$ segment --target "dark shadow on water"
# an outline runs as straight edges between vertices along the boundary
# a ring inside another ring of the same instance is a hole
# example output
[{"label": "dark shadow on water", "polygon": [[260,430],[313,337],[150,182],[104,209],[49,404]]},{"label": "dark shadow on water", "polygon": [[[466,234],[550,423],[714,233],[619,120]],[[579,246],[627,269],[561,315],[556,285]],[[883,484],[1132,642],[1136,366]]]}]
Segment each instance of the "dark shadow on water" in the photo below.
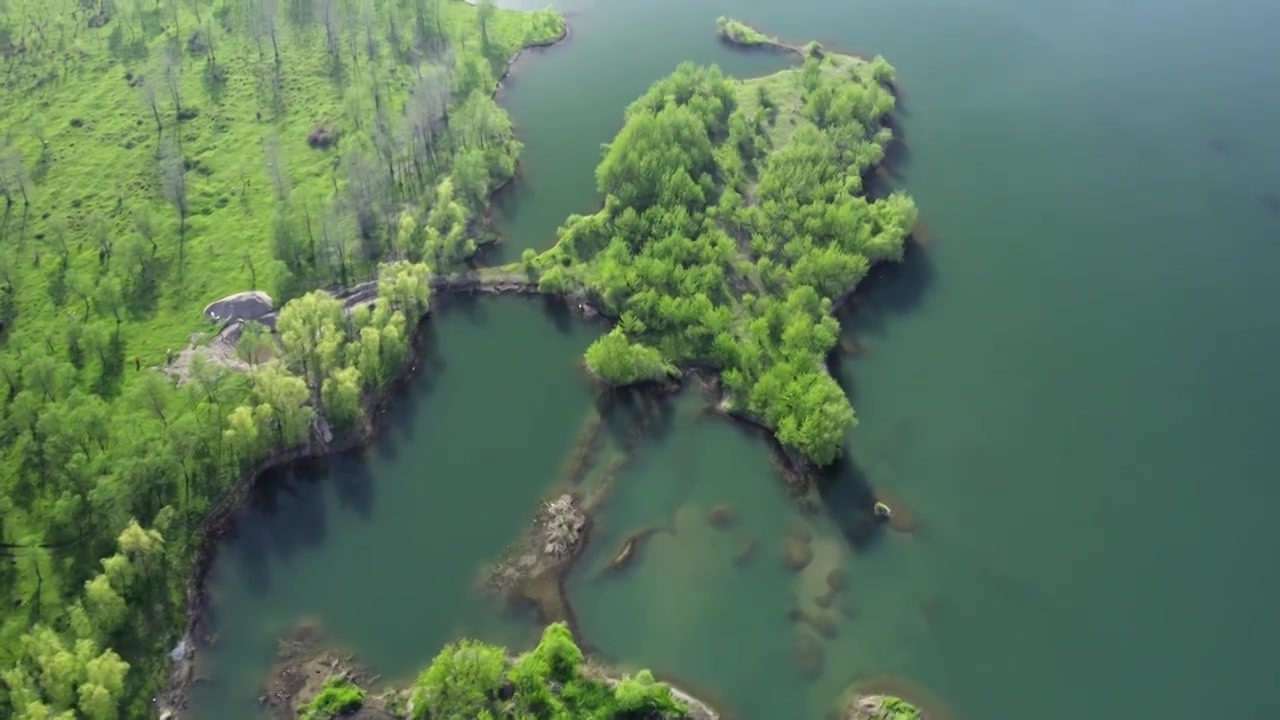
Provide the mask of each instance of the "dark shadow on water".
[{"label": "dark shadow on water", "polygon": [[556,296],[539,296],[538,300],[546,316],[561,334],[571,334],[574,322],[581,322],[582,318],[575,315],[567,302]]},{"label": "dark shadow on water", "polygon": [[332,466],[330,474],[334,481],[338,501],[343,509],[353,512],[366,521],[370,520],[375,488],[375,480],[365,453],[354,452],[343,454]]},{"label": "dark shadow on water", "polygon": [[277,559],[285,563],[300,549],[316,547],[324,542],[326,535],[326,520],[322,487],[323,473],[316,464],[310,463],[293,467],[270,471],[259,481],[250,495],[247,508],[236,517],[229,543],[223,545],[237,558],[233,564],[242,575],[250,592],[260,597],[271,590],[269,563]]},{"label": "dark shadow on water", "polygon": [[603,389],[596,397],[596,409],[605,424],[605,429],[618,446],[625,448],[633,453],[640,443],[660,445],[670,434],[673,426],[674,406],[670,396],[651,387],[639,387],[616,389]]},{"label": "dark shadow on water", "polygon": [[881,334],[891,316],[906,313],[916,308],[927,294],[934,280],[935,272],[927,251],[915,243],[907,242],[903,260],[897,263],[880,263],[874,267],[845,305],[837,314],[843,328],[857,336],[870,333]]},{"label": "dark shadow on water", "polygon": [[836,463],[820,472],[814,480],[823,509],[853,548],[859,551],[870,549],[886,529],[885,525],[873,516],[875,496],[867,476],[851,457],[846,453]]},{"label": "dark shadow on water", "polygon": [[478,295],[474,293],[455,293],[437,302],[437,312],[462,313],[470,320],[477,323],[486,323],[488,313],[484,303],[480,302]]}]

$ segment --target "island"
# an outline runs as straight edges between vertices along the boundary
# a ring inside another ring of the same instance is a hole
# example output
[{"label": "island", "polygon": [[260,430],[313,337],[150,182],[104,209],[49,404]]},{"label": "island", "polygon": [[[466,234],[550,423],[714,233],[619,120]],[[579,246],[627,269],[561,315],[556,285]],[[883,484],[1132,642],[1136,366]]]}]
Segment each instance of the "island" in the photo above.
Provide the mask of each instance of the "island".
[{"label": "island", "polygon": [[[566,220],[553,248],[503,267],[474,268],[478,248],[497,239],[485,221],[492,193],[513,179],[521,144],[493,94],[522,48],[555,42],[568,32],[559,13],[502,11],[490,1],[424,0],[411,14],[379,9],[352,17],[348,6],[323,0],[301,15],[267,2],[204,10],[198,5],[88,2],[57,18],[37,5],[3,9],[8,134],[0,151],[4,212],[0,227],[0,377],[5,380],[0,545],[14,561],[0,567],[0,646],[6,654],[0,715],[17,718],[173,716],[185,706],[197,650],[206,641],[204,580],[216,542],[258,478],[269,468],[357,446],[371,438],[380,409],[415,366],[415,338],[437,295],[482,291],[548,294],[613,324],[584,354],[589,374],[609,387],[672,383],[693,375],[716,385],[721,412],[768,429],[797,468],[824,466],[837,459],[854,410],[824,364],[839,331],[834,314],[876,262],[900,260],[917,215],[909,196],[874,189],[875,171],[893,137],[892,67],[807,44],[799,65],[759,79],[733,80],[714,68],[683,64],[633,103],[596,173],[604,207]],[[670,718],[696,717],[696,702],[641,673],[624,678],[586,664],[564,625],[552,624],[536,650],[520,655],[469,641],[447,647],[436,663],[465,665],[478,685],[459,686],[451,672],[428,669],[413,687],[376,705],[377,711],[419,718],[434,702],[503,716],[533,707],[620,717],[637,710]],[[549,503],[537,528],[544,578],[559,577],[580,546],[594,495],[572,492]],[[291,710],[313,719],[375,702],[368,691],[339,676]],[[78,39],[73,54],[51,33]],[[756,37],[725,25],[740,43]]]},{"label": "island", "polygon": [[351,657],[321,646],[314,634],[304,632],[282,644],[284,656],[271,672],[261,699],[280,720],[321,720],[356,716],[369,719],[488,718],[495,720],[523,718],[595,718],[599,720],[622,720],[641,717],[653,720],[718,720],[719,715],[702,701],[655,679],[650,671],[640,670],[633,675],[613,673],[588,661],[564,623],[554,623],[546,627],[537,646],[517,656],[498,646],[467,639],[448,644],[407,687],[382,686]]}]

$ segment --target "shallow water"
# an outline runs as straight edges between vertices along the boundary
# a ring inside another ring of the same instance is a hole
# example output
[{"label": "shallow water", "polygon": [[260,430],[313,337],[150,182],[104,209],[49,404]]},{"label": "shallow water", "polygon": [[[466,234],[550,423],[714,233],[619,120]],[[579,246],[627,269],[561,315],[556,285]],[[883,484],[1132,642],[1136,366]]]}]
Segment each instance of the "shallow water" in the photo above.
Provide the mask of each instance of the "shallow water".
[{"label": "shallow water", "polygon": [[[851,461],[828,486],[818,514],[806,515],[788,501],[762,441],[720,420],[697,418],[700,400],[690,392],[673,401],[669,421],[652,427],[625,470],[569,588],[584,637],[607,658],[672,676],[723,703],[740,720],[822,717],[846,681],[894,674],[926,688],[963,720],[1118,718],[1280,717],[1280,697],[1268,670],[1280,627],[1269,607],[1280,590],[1269,510],[1278,501],[1267,437],[1280,423],[1279,220],[1270,201],[1280,191],[1277,74],[1272,36],[1280,5],[1262,0],[1047,3],[1016,0],[871,0],[843,5],[806,0],[571,0],[572,40],[524,60],[503,95],[527,146],[521,182],[502,200],[503,258],[549,245],[565,215],[594,207],[593,168],[629,101],[682,60],[716,61],[735,74],[764,73],[783,62],[778,56],[732,53],[711,36],[716,15],[737,15],[785,38],[884,55],[899,69],[909,153],[899,159],[900,183],[917,198],[930,230],[929,244],[900,266],[880,270],[846,317],[847,331],[865,350],[836,366],[862,421],[850,435]],[[499,299],[478,304],[487,320],[452,311],[433,321],[445,370],[427,372],[394,410],[402,418],[364,463],[341,462],[269,511],[255,510],[220,557],[212,582],[221,638],[206,666],[218,681],[201,694],[201,718],[244,717],[276,636],[310,613],[387,675],[407,674],[460,631],[519,644],[531,629],[476,602],[468,584],[477,568],[519,530],[559,469],[592,402],[575,357],[598,330],[573,320],[568,337],[533,303]],[[825,662],[816,680],[799,673],[789,609],[812,601],[836,563],[848,577],[833,637],[819,640]],[[842,531],[867,484],[919,521],[915,535],[888,532],[859,547]],[[779,563],[787,532],[799,520],[813,533],[815,560],[799,575]],[[629,532],[665,522],[676,532],[652,534],[624,573],[598,576]],[[706,514],[720,502],[732,506],[738,521],[730,531],[711,528]],[[750,563],[733,563],[748,536],[759,545]],[[370,496],[364,504],[340,500],[352,484]]]}]

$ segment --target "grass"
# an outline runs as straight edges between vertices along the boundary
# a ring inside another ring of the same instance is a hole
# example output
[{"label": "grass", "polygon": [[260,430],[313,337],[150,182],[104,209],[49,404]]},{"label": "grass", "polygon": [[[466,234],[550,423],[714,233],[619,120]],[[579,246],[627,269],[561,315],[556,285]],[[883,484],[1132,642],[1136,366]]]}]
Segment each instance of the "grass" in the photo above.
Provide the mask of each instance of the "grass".
[{"label": "grass", "polygon": [[[156,168],[156,128],[140,88],[125,78],[159,74],[158,61],[165,41],[159,36],[113,52],[109,39],[118,21],[78,33],[77,52],[87,53],[56,79],[38,83],[31,74],[8,75],[0,122],[7,135],[10,155],[20,156],[29,178],[30,207],[24,212],[20,199],[0,223],[0,243],[7,248],[2,262],[13,278],[18,322],[8,338],[10,346],[52,330],[47,320],[60,321],[60,307],[48,291],[58,271],[53,237],[62,227],[72,248],[68,276],[100,274],[94,226],[105,225],[116,248],[111,264],[119,268],[121,249],[136,232],[135,217],[147,215],[162,246],[157,256],[156,288],[127,315],[128,354],[152,365],[164,360],[166,349],[184,346],[191,331],[206,328],[198,311],[204,304],[227,294],[255,287],[273,293],[281,272],[270,251],[272,194],[263,151],[265,138],[277,136],[299,200],[318,204],[332,189],[333,165],[341,150],[313,150],[306,145],[307,132],[316,124],[338,121],[354,98],[349,77],[332,76],[321,28],[295,30],[282,22],[286,74],[282,112],[273,112],[270,87],[270,46],[265,64],[244,34],[219,37],[216,57],[228,80],[219,87],[208,83],[205,58],[182,50],[181,91],[184,107],[198,109],[198,116],[180,124],[184,155],[193,169],[188,174],[190,213],[181,262],[177,245],[178,215],[162,196]],[[530,39],[528,14],[499,10],[489,37],[503,59]],[[475,23],[475,7],[458,0],[444,0],[445,22],[456,35]],[[403,92],[413,74],[403,67],[389,81]]]},{"label": "grass", "polygon": [[[746,115],[750,116],[763,107],[767,111],[768,125],[766,132],[772,148],[781,148],[788,142],[798,127],[811,121],[804,116],[802,77],[800,69],[792,67],[764,76],[739,80],[737,96],[739,105]],[[869,64],[852,56],[830,53],[821,55],[820,71],[831,77],[848,74],[858,78],[868,78]]]},{"label": "grass", "polygon": [[746,46],[761,46],[778,44],[777,39],[764,34],[744,22],[722,16],[717,19],[717,31],[721,37],[735,44]]}]

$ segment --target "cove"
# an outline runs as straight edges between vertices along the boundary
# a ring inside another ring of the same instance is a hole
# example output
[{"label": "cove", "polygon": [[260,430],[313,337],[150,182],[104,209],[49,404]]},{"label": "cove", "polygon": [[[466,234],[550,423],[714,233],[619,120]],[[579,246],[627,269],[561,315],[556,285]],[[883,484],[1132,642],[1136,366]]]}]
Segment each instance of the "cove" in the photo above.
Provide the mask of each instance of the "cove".
[{"label": "cove", "polygon": [[597,330],[579,319],[570,324],[538,302],[517,298],[482,298],[449,300],[425,322],[422,357],[417,372],[381,420],[376,442],[364,451],[269,475],[220,547],[208,580],[214,641],[202,654],[199,672],[206,680],[193,693],[194,718],[260,717],[257,698],[280,639],[305,620],[316,623],[331,642],[358,652],[371,669],[392,678],[415,672],[444,643],[464,633],[522,647],[530,638],[530,625],[501,613],[479,589],[479,571],[520,531],[554,481],[592,399],[575,361]]}]

